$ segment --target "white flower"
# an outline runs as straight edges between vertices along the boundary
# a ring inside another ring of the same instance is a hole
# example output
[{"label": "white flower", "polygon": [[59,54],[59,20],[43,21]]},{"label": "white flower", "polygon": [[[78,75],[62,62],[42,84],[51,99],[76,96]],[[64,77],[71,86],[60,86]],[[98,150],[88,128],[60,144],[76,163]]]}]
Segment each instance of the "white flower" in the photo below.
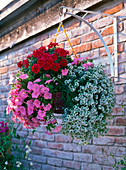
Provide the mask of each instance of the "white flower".
[{"label": "white flower", "polygon": [[33,164],[34,163],[30,162],[30,166],[33,166]]},{"label": "white flower", "polygon": [[8,165],[8,161],[7,162],[6,160],[5,165]]},{"label": "white flower", "polygon": [[7,170],[6,166],[5,168],[4,166],[4,170]]},{"label": "white flower", "polygon": [[18,164],[17,167],[20,167],[20,164]]},{"label": "white flower", "polygon": [[25,147],[26,149],[30,149],[30,148],[27,144]]},{"label": "white flower", "polygon": [[28,160],[31,160],[31,158],[28,158]]}]

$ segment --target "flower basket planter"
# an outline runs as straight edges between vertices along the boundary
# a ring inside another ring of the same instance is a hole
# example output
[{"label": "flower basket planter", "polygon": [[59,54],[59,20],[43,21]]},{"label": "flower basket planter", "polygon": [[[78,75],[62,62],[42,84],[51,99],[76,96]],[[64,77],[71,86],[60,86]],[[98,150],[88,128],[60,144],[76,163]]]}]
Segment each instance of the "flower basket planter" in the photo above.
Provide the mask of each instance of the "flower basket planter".
[{"label": "flower basket planter", "polygon": [[63,110],[64,102],[62,98],[62,93],[60,92],[55,92],[53,95],[53,104],[52,105],[54,114],[55,113],[61,113],[59,114],[63,113]]}]

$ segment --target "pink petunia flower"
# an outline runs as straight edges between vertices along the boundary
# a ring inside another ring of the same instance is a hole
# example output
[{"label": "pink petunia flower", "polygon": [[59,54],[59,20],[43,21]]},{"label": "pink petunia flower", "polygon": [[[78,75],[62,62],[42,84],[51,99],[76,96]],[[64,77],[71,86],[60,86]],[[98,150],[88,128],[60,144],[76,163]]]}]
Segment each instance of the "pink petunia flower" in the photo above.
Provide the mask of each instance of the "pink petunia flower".
[{"label": "pink petunia flower", "polygon": [[20,96],[24,99],[28,97],[27,91],[25,89],[21,89],[19,93]]},{"label": "pink petunia flower", "polygon": [[42,80],[39,78],[37,79],[32,83],[40,82]]},{"label": "pink petunia flower", "polygon": [[50,78],[52,77],[48,74],[46,74],[45,77]]},{"label": "pink petunia flower", "polygon": [[22,86],[20,84],[16,84],[16,88],[18,89]]},{"label": "pink petunia flower", "polygon": [[51,135],[53,134],[49,131],[45,131],[45,132],[47,135]]},{"label": "pink petunia flower", "polygon": [[30,115],[33,113],[34,108],[32,107],[28,107],[27,111],[29,116]]},{"label": "pink petunia flower", "polygon": [[52,105],[48,103],[45,107],[44,105],[44,111],[49,111],[52,107]]},{"label": "pink petunia flower", "polygon": [[34,84],[32,88],[32,89],[34,92],[38,92],[40,90],[40,86],[38,84]]},{"label": "pink petunia flower", "polygon": [[37,119],[43,120],[46,115],[46,112],[39,109],[37,117]]},{"label": "pink petunia flower", "polygon": [[88,67],[93,67],[93,63],[89,62],[87,63]]},{"label": "pink petunia flower", "polygon": [[35,98],[34,104],[33,102],[34,106],[36,106],[38,109],[40,106],[40,101],[36,99]]},{"label": "pink petunia flower", "polygon": [[20,115],[20,113],[23,117],[26,113],[25,107],[21,106],[19,107],[16,109],[15,109],[18,114]]},{"label": "pink petunia flower", "polygon": [[87,63],[84,63],[82,66],[87,69],[88,69],[88,67]]},{"label": "pink petunia flower", "polygon": [[17,123],[16,120],[16,118],[12,116],[11,115],[11,119],[16,123]]},{"label": "pink petunia flower", "polygon": [[52,94],[50,93],[45,93],[43,97],[46,99],[51,99],[52,98]]},{"label": "pink petunia flower", "polygon": [[29,106],[27,107],[33,107],[33,100],[31,99],[32,100],[29,100],[25,103]]},{"label": "pink petunia flower", "polygon": [[32,98],[38,98],[38,97],[40,93],[39,91],[34,91],[32,94]]},{"label": "pink petunia flower", "polygon": [[52,81],[54,80],[52,79],[48,80],[44,83],[46,84],[51,82]]},{"label": "pink petunia flower", "polygon": [[15,98],[15,104],[18,105],[22,105],[23,101],[24,100],[20,97],[16,97],[18,98]]},{"label": "pink petunia flower", "polygon": [[49,88],[45,87],[44,86],[41,90],[41,92],[42,94],[47,93],[49,92]]},{"label": "pink petunia flower", "polygon": [[62,126],[61,125],[57,126],[54,130],[54,132],[59,132],[61,130]]},{"label": "pink petunia flower", "polygon": [[19,77],[19,78],[24,79],[28,78],[28,75],[26,74],[21,74]]},{"label": "pink petunia flower", "polygon": [[87,60],[91,58],[90,55],[89,57],[85,57],[85,60]]},{"label": "pink petunia flower", "polygon": [[68,74],[68,69],[65,68],[64,71],[62,68],[62,75],[65,76]]},{"label": "pink petunia flower", "polygon": [[29,81],[27,87],[29,90],[32,90],[33,84],[31,81]]}]

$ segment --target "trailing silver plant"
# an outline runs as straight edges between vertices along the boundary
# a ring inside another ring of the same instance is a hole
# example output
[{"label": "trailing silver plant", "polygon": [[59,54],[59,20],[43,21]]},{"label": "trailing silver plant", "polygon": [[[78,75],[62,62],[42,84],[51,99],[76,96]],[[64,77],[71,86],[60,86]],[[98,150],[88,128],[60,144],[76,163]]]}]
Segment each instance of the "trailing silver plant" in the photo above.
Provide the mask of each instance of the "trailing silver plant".
[{"label": "trailing silver plant", "polygon": [[81,63],[77,64],[69,65],[69,74],[66,79],[64,83],[68,87],[69,91],[69,98],[66,102],[67,107],[64,110],[62,128],[62,133],[66,135],[70,135],[73,139],[75,138],[80,140],[80,143],[88,143],[93,137],[97,137],[99,135],[105,135],[103,134],[107,132],[107,127],[106,117],[110,114],[112,109],[114,106],[114,90],[112,81],[107,76],[105,73],[102,65],[95,66],[89,67],[86,70],[84,66]]}]

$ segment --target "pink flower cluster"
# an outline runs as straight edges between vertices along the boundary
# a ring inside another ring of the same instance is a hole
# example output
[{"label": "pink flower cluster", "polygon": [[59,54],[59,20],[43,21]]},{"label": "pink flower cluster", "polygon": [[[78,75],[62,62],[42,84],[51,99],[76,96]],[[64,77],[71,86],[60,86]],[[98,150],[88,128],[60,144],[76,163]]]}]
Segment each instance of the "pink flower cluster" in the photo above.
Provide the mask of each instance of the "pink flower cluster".
[{"label": "pink flower cluster", "polygon": [[[33,128],[33,129],[38,127],[43,121],[44,124],[48,124],[50,123],[50,119],[47,118],[48,121],[45,121],[45,117],[48,117],[49,114],[52,114],[51,110],[52,106],[50,103],[50,99],[52,99],[52,93],[49,92],[49,88],[45,86],[49,83],[53,80],[51,80],[45,83],[45,85],[41,84],[40,86],[38,83],[41,82],[41,79],[36,79],[34,82],[30,81],[27,84],[27,89],[21,88],[20,81],[21,78],[23,80],[27,78],[28,76],[25,74],[23,74],[19,76],[20,79],[15,81],[15,84],[14,84],[16,88],[12,89],[9,93],[8,100],[7,98],[8,104],[7,110],[8,114],[12,111],[13,113],[12,119],[15,123],[17,118],[19,121],[19,123],[22,122],[24,127],[28,129]],[[51,121],[52,125],[54,122],[56,125],[56,122],[51,119],[52,123]],[[57,128],[53,130],[56,131],[58,131],[56,130],[61,128]]]},{"label": "pink flower cluster", "polygon": [[1,122],[0,123],[0,133],[4,133],[5,131],[9,130],[8,125],[7,127],[7,123],[4,123],[3,121]]}]

